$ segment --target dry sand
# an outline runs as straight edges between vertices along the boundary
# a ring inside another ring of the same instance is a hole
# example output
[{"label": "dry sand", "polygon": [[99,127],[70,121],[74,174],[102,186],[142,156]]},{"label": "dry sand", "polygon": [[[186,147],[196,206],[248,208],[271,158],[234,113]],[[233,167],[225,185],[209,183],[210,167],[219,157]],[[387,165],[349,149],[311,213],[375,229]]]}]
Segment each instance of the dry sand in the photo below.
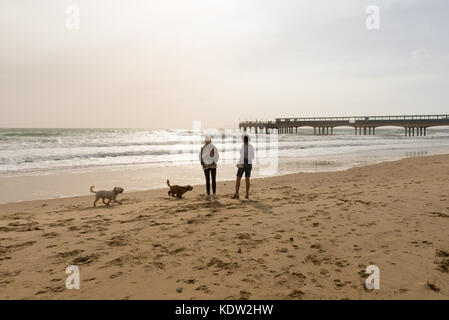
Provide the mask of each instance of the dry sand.
[{"label": "dry sand", "polygon": [[[232,182],[218,183],[219,200],[207,201],[202,198],[204,186],[198,186],[181,200],[168,198],[166,189],[120,195],[124,205],[92,207],[93,196],[7,204],[0,207],[0,299],[295,299],[449,299],[449,155],[412,158],[355,168],[346,171],[327,173],[306,173],[254,180],[251,200],[230,200],[234,186]],[[81,289],[68,291],[65,286],[65,268],[73,263],[80,267]],[[380,267],[380,290],[369,291],[365,289],[365,266],[374,264]]]}]

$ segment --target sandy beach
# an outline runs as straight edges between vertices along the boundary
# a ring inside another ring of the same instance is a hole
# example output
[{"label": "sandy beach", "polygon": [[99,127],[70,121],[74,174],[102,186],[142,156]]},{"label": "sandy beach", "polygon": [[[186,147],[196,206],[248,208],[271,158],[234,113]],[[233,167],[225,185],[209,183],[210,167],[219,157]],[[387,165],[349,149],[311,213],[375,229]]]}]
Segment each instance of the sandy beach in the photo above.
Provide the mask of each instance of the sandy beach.
[{"label": "sandy beach", "polygon": [[[253,180],[251,200],[231,200],[234,182],[219,182],[218,187],[219,199],[214,201],[203,200],[204,186],[197,186],[181,200],[167,197],[167,188],[119,195],[122,205],[92,207],[93,196],[11,203],[0,205],[0,299],[449,299],[449,154],[412,158],[354,168],[340,172],[303,173]],[[380,268],[380,290],[365,290],[365,267],[373,264]],[[80,290],[67,290],[65,267],[76,264],[80,270]]]}]

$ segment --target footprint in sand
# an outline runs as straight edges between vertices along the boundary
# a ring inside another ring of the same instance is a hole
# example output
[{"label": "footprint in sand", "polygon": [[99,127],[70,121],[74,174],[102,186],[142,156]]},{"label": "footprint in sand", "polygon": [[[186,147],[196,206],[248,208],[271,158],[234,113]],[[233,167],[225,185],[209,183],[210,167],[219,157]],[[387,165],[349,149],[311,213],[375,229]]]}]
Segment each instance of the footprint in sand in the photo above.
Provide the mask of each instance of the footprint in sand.
[{"label": "footprint in sand", "polygon": [[300,290],[296,290],[296,289],[292,291],[288,296],[289,298],[294,299],[302,299],[303,295],[304,297],[304,292]]},{"label": "footprint in sand", "polygon": [[437,259],[435,262],[436,265],[437,263],[437,270],[438,270],[444,273],[449,273],[449,252],[444,250],[437,250],[435,255]]},{"label": "footprint in sand", "polygon": [[49,232],[51,233],[46,233],[42,235],[43,237],[48,238],[54,238],[59,236],[59,234],[55,232]]},{"label": "footprint in sand", "polygon": [[210,293],[210,294],[214,292],[212,291],[205,285],[201,285],[199,286],[194,290],[199,291],[203,291],[205,293]]},{"label": "footprint in sand", "polygon": [[64,258],[65,258],[77,255],[84,251],[85,250],[72,250],[74,251],[62,252],[58,253],[57,256]]},{"label": "footprint in sand", "polygon": [[115,236],[108,241],[108,245],[111,247],[123,246],[127,245],[127,243],[124,236]]},{"label": "footprint in sand", "polygon": [[98,259],[98,255],[94,254],[86,256],[82,257],[79,257],[73,260],[72,263],[74,265],[82,265],[89,264],[97,260]]},{"label": "footprint in sand", "polygon": [[240,295],[239,299],[242,300],[249,300],[251,296],[251,293],[243,290],[241,292],[240,290]]},{"label": "footprint in sand", "polygon": [[113,279],[118,277],[124,274],[122,273],[124,272],[118,272],[113,274],[112,274],[108,277],[112,279]]},{"label": "footprint in sand", "polygon": [[437,293],[440,292],[440,288],[435,285],[435,284],[428,281],[426,283],[426,287]]}]

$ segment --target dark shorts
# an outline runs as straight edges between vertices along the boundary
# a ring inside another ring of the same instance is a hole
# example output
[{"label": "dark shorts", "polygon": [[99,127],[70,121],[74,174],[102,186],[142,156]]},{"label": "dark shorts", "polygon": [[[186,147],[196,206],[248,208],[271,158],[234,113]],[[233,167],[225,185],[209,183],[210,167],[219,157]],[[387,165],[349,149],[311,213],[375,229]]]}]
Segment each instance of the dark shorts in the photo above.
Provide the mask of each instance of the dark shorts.
[{"label": "dark shorts", "polygon": [[250,179],[252,167],[252,164],[245,164],[243,168],[238,168],[237,175],[237,177],[242,177],[243,175],[243,173],[245,173],[245,177]]}]

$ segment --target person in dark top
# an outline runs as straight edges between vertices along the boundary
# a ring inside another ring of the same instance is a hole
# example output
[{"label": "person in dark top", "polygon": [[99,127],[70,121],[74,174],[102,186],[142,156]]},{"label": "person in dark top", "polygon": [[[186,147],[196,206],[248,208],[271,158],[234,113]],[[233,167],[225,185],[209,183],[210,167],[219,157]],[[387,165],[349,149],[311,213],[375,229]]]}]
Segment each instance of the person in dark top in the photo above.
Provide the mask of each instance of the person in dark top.
[{"label": "person in dark top", "polygon": [[238,169],[237,174],[235,190],[235,193],[232,198],[235,199],[239,199],[239,191],[241,179],[245,172],[246,189],[246,193],[245,198],[249,200],[250,180],[251,172],[252,168],[252,164],[254,157],[254,150],[253,146],[249,142],[249,136],[244,134],[243,140],[243,144],[240,151],[240,157],[239,162],[237,165]]}]

